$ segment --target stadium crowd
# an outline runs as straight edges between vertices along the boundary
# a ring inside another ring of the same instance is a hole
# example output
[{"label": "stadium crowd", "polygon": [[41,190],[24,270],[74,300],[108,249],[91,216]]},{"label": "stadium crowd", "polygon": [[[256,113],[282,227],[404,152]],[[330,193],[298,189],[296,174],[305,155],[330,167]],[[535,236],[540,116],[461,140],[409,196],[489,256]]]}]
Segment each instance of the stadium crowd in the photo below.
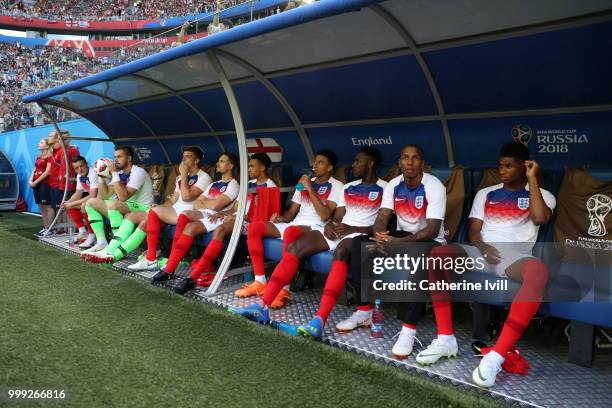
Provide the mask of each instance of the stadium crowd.
[{"label": "stadium crowd", "polygon": [[[8,1],[2,14],[29,18],[33,17],[53,19],[63,21],[97,21],[120,20],[133,20],[192,15],[196,13],[209,12],[216,10],[216,0],[104,0],[96,1],[78,0],[69,2],[58,0],[35,0],[28,2],[20,1],[14,2]],[[221,2],[224,8],[244,2],[237,0],[222,0]]]},{"label": "stadium crowd", "polygon": [[[81,49],[69,47],[28,47],[18,43],[0,43],[0,131],[7,131],[20,129],[48,123],[48,119],[42,113],[37,105],[31,104],[27,106],[21,103],[21,98],[26,95],[38,92],[48,88],[81,78],[111,67],[112,62],[101,59],[90,59],[85,56]],[[52,109],[58,121],[68,120],[76,116],[68,111]]]},{"label": "stadium crowd", "polygon": [[[281,212],[279,187],[269,176],[271,160],[264,152],[251,155],[247,169],[249,178],[245,221],[240,230],[252,262],[254,279],[235,292],[237,298],[256,298],[246,307],[230,307],[229,312],[263,324],[271,324],[269,309],[284,308],[293,301],[289,286],[302,260],[323,251],[333,251],[333,257],[317,311],[309,322],[284,326],[287,332],[321,340],[327,320],[350,276],[355,290],[357,308],[351,316],[336,324],[336,331],[347,332],[374,324],[371,288],[367,284],[374,276],[375,259],[384,256],[393,259],[395,253],[415,258],[421,257],[425,245],[429,261],[408,274],[408,279],[443,287],[451,281],[454,268],[448,261],[468,257],[480,261],[488,273],[517,281],[519,285],[502,330],[492,346],[480,349],[484,356],[472,374],[472,381],[481,387],[492,387],[500,370],[521,373],[526,364],[514,346],[539,308],[548,279],[548,267],[531,253],[540,226],[551,220],[556,204],[555,196],[539,186],[540,167],[530,156],[527,146],[515,141],[502,146],[498,155],[500,184],[478,190],[469,217],[469,244],[448,243],[445,238],[447,189],[438,178],[425,172],[425,152],[421,146],[409,144],[400,149],[396,174],[382,180],[377,172],[383,159],[377,148],[365,147],[359,150],[352,165],[354,181],[344,184],[332,176],[339,160],[333,151],[321,150],[315,153],[311,174],[301,176],[288,208]],[[51,131],[48,139],[39,142],[40,153],[30,179],[38,203],[46,207],[42,237],[65,232],[52,230],[48,220],[55,210],[67,214],[78,228],[78,235],[69,237],[67,241],[81,250],[81,259],[96,263],[113,263],[144,245],[147,250],[127,267],[134,271],[152,271],[151,283],[167,282],[176,293],[184,294],[197,287],[210,286],[215,276],[215,265],[234,226],[238,204],[238,158],[231,152],[220,153],[215,166],[216,180],[201,169],[204,152],[197,146],[183,147],[176,178],[167,180],[174,188],[160,203],[155,202],[151,175],[134,162],[134,152],[130,146],[115,146],[114,159],[100,158],[92,168],[70,143],[68,132]],[[457,355],[459,350],[453,330],[450,289],[420,289],[422,299],[404,299],[398,306],[398,319],[404,323],[390,351],[396,359],[403,360],[412,354],[419,322],[425,313],[427,300],[432,302],[438,333],[416,356],[416,362],[425,366]],[[209,233],[213,234],[201,255],[190,263],[190,276],[177,278],[175,272],[200,235]],[[264,269],[264,237],[282,239],[282,258],[268,277]],[[164,226],[175,226],[168,259],[160,260],[160,237]],[[510,250],[498,242],[521,244]],[[369,243],[370,251],[362,252],[362,243]],[[396,229],[390,228],[392,217],[396,218]],[[64,178],[68,169],[70,180]]]},{"label": "stadium crowd", "polygon": [[[110,56],[87,58],[81,49],[70,47],[28,47],[18,43],[0,43],[0,132],[17,130],[50,123],[49,119],[36,104],[26,105],[21,103],[22,97],[90,75],[118,65],[136,60],[180,44],[185,34],[185,25],[179,35],[179,41],[170,45],[162,44],[141,44],[124,48]],[[123,0],[94,2],[77,1],[68,3],[52,0],[41,0],[37,2],[7,2],[4,6],[11,9],[11,13],[49,13],[63,17],[93,13],[98,16],[113,13],[121,12],[132,3]],[[157,13],[180,13],[195,5],[206,11],[216,9],[216,0],[197,2],[191,0],[177,1],[142,1],[133,2],[133,7],[138,7],[141,17],[149,16]],[[72,112],[54,107],[49,107],[50,112],[59,122],[78,118]],[[227,28],[226,24],[216,21],[208,27],[209,35]],[[287,4],[287,9],[310,3],[310,1],[292,1]],[[221,2],[223,9],[242,2],[238,0],[227,0]],[[282,11],[278,8],[273,14]],[[248,21],[239,20],[237,24]]]}]

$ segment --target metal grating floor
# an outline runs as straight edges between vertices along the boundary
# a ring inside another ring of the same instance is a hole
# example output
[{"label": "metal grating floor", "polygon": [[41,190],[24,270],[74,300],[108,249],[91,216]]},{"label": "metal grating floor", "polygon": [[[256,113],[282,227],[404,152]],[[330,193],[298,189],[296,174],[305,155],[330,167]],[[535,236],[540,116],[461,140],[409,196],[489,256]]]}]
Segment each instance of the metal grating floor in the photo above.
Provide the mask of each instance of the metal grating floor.
[{"label": "metal grating floor", "polygon": [[[368,329],[360,329],[348,334],[335,332],[335,324],[350,315],[352,308],[337,304],[330,317],[322,341],[331,345],[382,361],[391,365],[421,373],[441,381],[455,385],[474,392],[484,393],[513,404],[558,407],[573,407],[578,406],[607,407],[612,399],[612,353],[599,352],[592,368],[585,368],[566,362],[567,347],[537,347],[529,341],[520,342],[519,348],[531,366],[528,377],[500,372],[495,387],[490,390],[482,390],[471,383],[471,373],[480,361],[472,353],[470,330],[466,324],[456,324],[455,331],[459,344],[459,354],[457,358],[442,361],[432,366],[424,367],[415,363],[414,356],[423,348],[416,343],[413,355],[403,362],[395,359],[388,353],[394,341],[393,337],[400,329],[401,323],[386,312],[383,339],[372,339]],[[293,300],[287,308],[271,312],[271,318],[295,324],[309,321],[317,310],[321,290],[310,290],[293,294]],[[242,275],[234,275],[225,280],[215,295],[207,297],[204,289],[191,291],[188,295],[198,300],[212,303],[224,308],[235,305],[246,305],[252,303],[253,299],[238,299],[232,293],[242,285]],[[432,340],[436,333],[432,314],[428,313],[419,325],[418,336],[424,347]],[[148,281],[153,272],[131,272],[126,266],[135,262],[137,255],[130,255],[125,259],[112,265],[114,269]],[[67,236],[41,238],[42,243],[75,255],[79,254],[78,248],[70,247],[66,242]],[[188,276],[189,267],[178,267],[177,277]],[[168,287],[173,281],[159,285]]]}]

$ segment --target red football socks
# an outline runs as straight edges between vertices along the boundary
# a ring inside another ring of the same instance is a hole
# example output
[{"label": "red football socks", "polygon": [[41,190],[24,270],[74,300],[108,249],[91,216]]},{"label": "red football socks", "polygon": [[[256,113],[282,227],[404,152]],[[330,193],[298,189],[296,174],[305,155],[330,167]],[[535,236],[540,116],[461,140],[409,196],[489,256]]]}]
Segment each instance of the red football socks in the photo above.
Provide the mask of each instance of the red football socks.
[{"label": "red football socks", "polygon": [[327,278],[321,299],[319,309],[315,315],[322,318],[324,325],[327,320],[332,310],[336,303],[339,296],[345,285],[348,272],[348,264],[341,260],[334,260]]},{"label": "red football socks", "polygon": [[302,234],[301,229],[297,226],[289,226],[289,227],[285,229],[282,239],[283,239],[283,246],[282,255],[284,256],[286,252],[288,245],[297,240]]},{"label": "red football socks", "polygon": [[83,220],[83,216],[80,210],[76,208],[72,208],[68,210],[68,214],[75,224],[77,228],[82,228],[84,225]]},{"label": "red football socks", "polygon": [[247,232],[247,243],[249,255],[253,266],[254,274],[257,276],[263,276],[265,272],[264,267],[263,238],[266,232],[266,222],[254,222],[249,224]]},{"label": "red football socks", "polygon": [[283,287],[289,283],[297,271],[300,262],[298,257],[293,254],[288,252],[282,258],[276,267],[268,282],[263,294],[262,299],[264,305],[270,305],[274,300]]},{"label": "red football socks", "polygon": [[176,242],[172,250],[167,263],[164,269],[166,273],[170,274],[174,273],[180,261],[182,260],[189,250],[195,238],[189,235],[183,234],[177,239],[175,236]]},{"label": "red football socks", "polygon": [[213,239],[209,243],[204,252],[195,265],[191,273],[191,278],[195,281],[200,277],[203,272],[208,271],[212,268],[212,263],[216,260],[223,248],[223,241]]},{"label": "red football socks", "polygon": [[[450,294],[449,291],[441,290],[439,291],[431,291],[431,295],[435,318],[437,325],[438,335],[453,335],[452,320],[452,314]],[[450,277],[451,271],[437,267],[443,265],[446,258],[455,258],[461,255],[457,248],[451,245],[433,247],[428,257],[433,260],[429,273],[429,282],[435,282],[442,281],[447,282],[451,281]],[[440,262],[436,261],[440,258]]]},{"label": "red football socks", "polygon": [[[174,238],[176,238],[180,237],[183,233],[183,231],[186,226],[190,222],[189,218],[185,215],[181,213],[178,217],[177,222],[175,229],[175,231]],[[173,239],[172,247],[174,247],[174,244],[178,241],[176,240],[178,239]]]},{"label": "red football socks", "polygon": [[529,259],[524,264],[522,268],[522,275],[523,281],[521,287],[512,302],[509,315],[505,322],[497,342],[492,350],[504,357],[514,346],[539,308],[547,281],[549,272],[547,266],[537,259]]},{"label": "red football socks", "polygon": [[161,230],[161,222],[156,212],[152,210],[148,211],[146,231],[147,241],[147,250],[146,259],[149,261],[154,261],[156,258],[157,247]]}]

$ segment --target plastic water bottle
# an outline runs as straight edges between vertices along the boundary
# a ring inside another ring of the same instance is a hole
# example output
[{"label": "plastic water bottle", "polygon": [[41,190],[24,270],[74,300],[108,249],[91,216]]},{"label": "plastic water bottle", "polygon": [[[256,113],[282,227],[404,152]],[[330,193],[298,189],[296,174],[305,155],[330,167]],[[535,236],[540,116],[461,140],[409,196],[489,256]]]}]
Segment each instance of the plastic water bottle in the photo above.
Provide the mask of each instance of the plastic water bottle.
[{"label": "plastic water bottle", "polygon": [[[253,271],[254,270],[250,269],[246,271],[243,276],[243,281],[246,282],[252,282],[254,279]],[[249,256],[247,256],[244,265],[245,267],[250,266],[252,266],[252,263]]]},{"label": "plastic water bottle", "polygon": [[[306,168],[308,169],[304,169],[302,173],[310,178],[314,175],[312,168]],[[304,186],[300,181],[296,186],[296,190],[300,192],[304,190]]]},{"label": "plastic water bottle", "polygon": [[384,322],[383,314],[381,308],[381,303],[380,299],[376,299],[374,308],[372,314],[371,337],[376,338],[383,338],[383,320]]}]

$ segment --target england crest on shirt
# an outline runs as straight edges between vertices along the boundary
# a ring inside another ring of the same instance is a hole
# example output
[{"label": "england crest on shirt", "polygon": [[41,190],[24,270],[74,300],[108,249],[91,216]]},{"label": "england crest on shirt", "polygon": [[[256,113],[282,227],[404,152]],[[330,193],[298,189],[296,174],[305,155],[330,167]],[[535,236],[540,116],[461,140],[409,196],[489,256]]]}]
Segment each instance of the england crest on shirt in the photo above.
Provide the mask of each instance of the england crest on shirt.
[{"label": "england crest on shirt", "polygon": [[415,201],[415,208],[417,209],[421,209],[423,206],[424,196],[420,195],[421,196],[416,196]]},{"label": "england crest on shirt", "polygon": [[379,195],[379,192],[375,191],[373,192],[369,192],[368,199],[371,201],[373,201],[377,199]]},{"label": "england crest on shirt", "polygon": [[326,186],[323,186],[319,187],[318,191],[318,195],[324,195],[326,192],[328,187]]},{"label": "england crest on shirt", "polygon": [[191,186],[195,184],[197,180],[197,177],[193,178],[190,178],[188,181],[188,186]]},{"label": "england crest on shirt", "polygon": [[227,188],[227,185],[225,185],[221,187],[220,190],[221,193],[225,192]]},{"label": "england crest on shirt", "polygon": [[519,196],[517,205],[519,209],[524,210],[529,208],[529,198],[527,197],[520,197]]}]

